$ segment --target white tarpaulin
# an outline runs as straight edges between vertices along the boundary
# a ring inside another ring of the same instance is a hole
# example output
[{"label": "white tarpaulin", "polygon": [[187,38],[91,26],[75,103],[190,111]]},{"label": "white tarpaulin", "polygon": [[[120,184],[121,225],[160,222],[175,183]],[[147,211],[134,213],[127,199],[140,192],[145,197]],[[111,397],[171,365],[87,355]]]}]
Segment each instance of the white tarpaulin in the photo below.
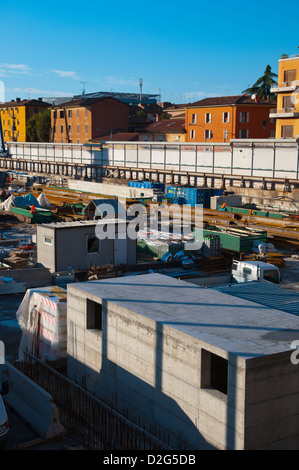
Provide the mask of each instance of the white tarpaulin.
[{"label": "white tarpaulin", "polygon": [[41,207],[44,208],[50,209],[51,207],[51,205],[48,199],[45,195],[46,194],[42,193],[38,196],[37,200]]},{"label": "white tarpaulin", "polygon": [[66,290],[56,286],[34,289],[28,289],[25,294],[24,298],[16,314],[17,319],[22,332],[21,341],[19,347],[19,359],[23,361],[26,350],[42,360],[51,361],[66,357],[66,347],[67,337],[66,333],[67,323],[67,303]]}]

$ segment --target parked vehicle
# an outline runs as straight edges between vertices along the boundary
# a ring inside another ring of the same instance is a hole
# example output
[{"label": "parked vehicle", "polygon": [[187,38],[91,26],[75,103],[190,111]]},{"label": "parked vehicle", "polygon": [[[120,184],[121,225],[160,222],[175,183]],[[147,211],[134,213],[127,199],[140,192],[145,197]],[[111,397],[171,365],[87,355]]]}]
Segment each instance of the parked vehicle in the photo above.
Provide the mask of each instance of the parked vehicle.
[{"label": "parked vehicle", "polygon": [[257,261],[240,261],[234,260],[232,264],[232,281],[239,282],[249,282],[253,281],[264,282],[269,282],[279,284],[281,280],[280,272],[277,266],[269,263]]}]

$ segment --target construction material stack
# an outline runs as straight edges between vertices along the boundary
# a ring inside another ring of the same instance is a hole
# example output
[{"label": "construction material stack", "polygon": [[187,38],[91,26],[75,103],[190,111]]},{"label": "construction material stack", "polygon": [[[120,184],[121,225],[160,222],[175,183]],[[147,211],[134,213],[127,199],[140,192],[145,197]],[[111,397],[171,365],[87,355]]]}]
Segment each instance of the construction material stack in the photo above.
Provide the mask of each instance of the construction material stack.
[{"label": "construction material stack", "polygon": [[46,362],[58,361],[66,358],[67,324],[67,291],[56,285],[37,289],[28,289],[20,306],[16,314],[19,325],[22,331],[21,341],[19,347],[19,360],[24,360],[24,351],[29,352],[38,358]]}]

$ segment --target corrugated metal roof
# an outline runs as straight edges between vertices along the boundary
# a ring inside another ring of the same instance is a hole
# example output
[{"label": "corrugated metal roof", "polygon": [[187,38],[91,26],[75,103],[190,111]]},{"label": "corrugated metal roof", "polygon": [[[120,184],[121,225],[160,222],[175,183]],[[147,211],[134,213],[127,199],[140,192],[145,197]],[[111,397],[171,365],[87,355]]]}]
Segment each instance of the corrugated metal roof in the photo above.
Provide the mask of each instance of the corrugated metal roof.
[{"label": "corrugated metal roof", "polygon": [[294,315],[299,316],[299,293],[286,289],[281,288],[279,285],[258,282],[252,281],[254,282],[239,283],[212,287],[214,290],[253,302],[265,306],[279,310]]}]

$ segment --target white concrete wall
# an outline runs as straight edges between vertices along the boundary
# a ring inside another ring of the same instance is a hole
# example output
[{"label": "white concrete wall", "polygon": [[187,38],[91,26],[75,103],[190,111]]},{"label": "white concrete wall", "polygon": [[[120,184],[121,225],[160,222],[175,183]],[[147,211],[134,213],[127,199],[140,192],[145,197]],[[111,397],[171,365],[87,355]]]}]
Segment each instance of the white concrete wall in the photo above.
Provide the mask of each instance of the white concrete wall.
[{"label": "white concrete wall", "polygon": [[[289,352],[276,354],[271,357],[264,358],[262,357],[250,359],[247,363],[246,384],[246,399],[247,403],[245,419],[246,446],[246,450],[254,449],[273,450],[295,450],[299,448],[299,382],[298,378],[299,370],[299,365],[291,362],[291,354],[292,350]],[[295,332],[290,333],[290,344],[293,339],[297,338]]]},{"label": "white concrete wall", "polygon": [[295,139],[243,139],[221,144],[195,143],[171,143],[163,144],[155,142],[107,142],[102,145],[26,143],[8,143],[9,150],[13,158],[25,158],[34,161],[65,163],[92,164],[103,165],[122,166],[134,168],[177,170],[194,172],[214,173],[261,177],[298,178],[298,146]]},{"label": "white concrete wall", "polygon": [[100,183],[96,183],[84,181],[76,180],[68,180],[68,188],[74,190],[85,192],[93,193],[98,195],[102,195],[113,196],[121,198],[139,198],[143,197],[148,198],[152,198],[154,193],[153,189],[145,188],[140,188],[130,187],[123,185],[110,184]]},{"label": "white concrete wall", "polygon": [[[245,361],[228,357],[224,351],[201,342],[169,326],[157,323],[151,319],[127,310],[111,302],[104,304],[104,318],[103,331],[86,330],[86,294],[81,294],[69,284],[68,289],[68,376],[81,384],[86,384],[87,388],[109,404],[112,398],[115,407],[121,412],[128,413],[129,419],[149,428],[161,431],[161,435],[170,436],[170,444],[175,449],[181,447],[191,449],[244,449]],[[227,396],[219,392],[201,388],[201,348],[215,353],[229,360],[229,391]],[[98,297],[88,293],[88,298],[99,302]]]},{"label": "white concrete wall", "polygon": [[9,384],[9,393],[3,397],[5,402],[15,410],[25,421],[29,423],[39,436],[49,439],[57,436],[65,431],[59,420],[59,413],[51,395],[40,387],[10,364],[8,363],[2,367],[2,376],[3,380],[8,380]]}]

